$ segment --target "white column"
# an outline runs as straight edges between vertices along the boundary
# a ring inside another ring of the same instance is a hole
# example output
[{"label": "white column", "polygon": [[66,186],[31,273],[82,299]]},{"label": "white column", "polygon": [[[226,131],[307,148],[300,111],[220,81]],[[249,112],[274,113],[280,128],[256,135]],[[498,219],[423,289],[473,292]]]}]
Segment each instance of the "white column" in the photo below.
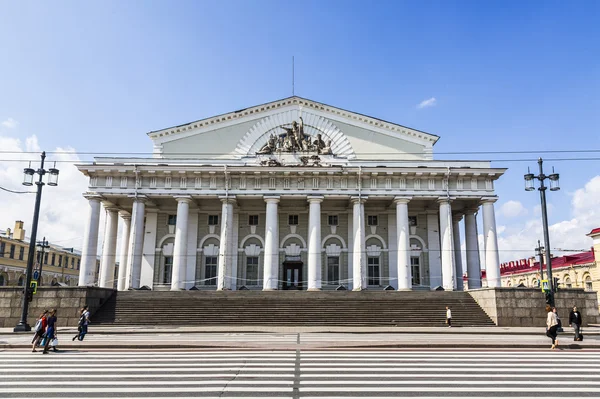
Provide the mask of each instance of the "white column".
[{"label": "white column", "polygon": [[127,261],[127,271],[128,281],[127,288],[140,288],[141,266],[143,250],[143,242],[145,207],[145,203],[147,199],[145,196],[139,196],[134,199],[132,211],[132,218]]},{"label": "white column", "polygon": [[469,209],[465,210],[465,235],[466,255],[467,267],[468,289],[478,289],[482,287],[481,278],[480,258],[478,238],[476,215],[478,208],[474,209]]},{"label": "white column", "polygon": [[500,268],[498,247],[494,203],[496,202],[496,198],[482,199],[484,237],[486,277],[488,287],[500,287]]},{"label": "white column", "polygon": [[412,290],[412,276],[410,260],[410,233],[408,215],[408,204],[411,198],[400,197],[395,198],[396,207],[397,245],[397,259],[398,281],[398,290]]},{"label": "white column", "polygon": [[171,284],[171,290],[178,290],[185,289],[185,283],[187,259],[188,224],[189,214],[189,207],[192,200],[190,196],[179,196],[175,198],[177,202],[177,212],[176,219],[175,238],[173,254],[173,262]]},{"label": "white column", "polygon": [[88,195],[84,198],[88,199],[89,208],[88,217],[84,233],[79,280],[78,285],[83,286],[94,285],[98,240],[98,234],[101,203],[100,204],[101,197],[98,195]]},{"label": "white column", "polygon": [[464,291],[463,277],[462,256],[460,236],[460,227],[459,223],[462,218],[462,214],[454,214],[453,217],[453,237],[454,251],[455,273],[455,288],[460,291]]},{"label": "white column", "polygon": [[197,254],[198,238],[198,225],[199,215],[196,210],[192,210],[189,215],[188,230],[187,258],[186,265],[186,280],[184,288],[189,289],[193,287],[196,283]]},{"label": "white column", "polygon": [[221,198],[222,204],[221,232],[220,239],[217,287],[217,290],[231,290],[231,273],[233,257],[233,250],[232,246],[233,238],[233,205],[235,201],[235,198],[229,197],[227,198]]},{"label": "white column", "polygon": [[450,200],[446,198],[442,198],[438,199],[440,211],[440,229],[441,251],[442,275],[442,285],[445,290],[450,291],[454,290],[455,279],[454,272],[454,252],[452,226],[452,220]]},{"label": "white column", "polygon": [[360,291],[367,288],[366,273],[365,234],[364,203],[367,198],[352,197],[351,200],[353,204],[353,277],[353,291]]},{"label": "white column", "polygon": [[263,290],[274,290],[278,289],[279,253],[279,241],[278,218],[278,209],[279,197],[265,197],[266,207],[266,223],[265,240],[264,265]]},{"label": "white column", "polygon": [[153,208],[149,209],[146,206],[142,257],[140,279],[140,287],[146,286],[152,289],[154,282],[154,273],[156,253],[156,247],[157,243],[156,239],[157,235],[158,219],[158,208]]},{"label": "white column", "polygon": [[127,262],[129,245],[130,229],[131,219],[131,215],[127,213],[121,213],[122,225],[121,252],[119,260],[118,279],[117,289],[120,291],[123,291],[127,289]]},{"label": "white column", "polygon": [[318,196],[315,197],[308,197],[309,207],[309,232],[308,255],[308,290],[313,291],[320,290],[322,283],[322,268],[321,229],[321,203],[324,197]]},{"label": "white column", "polygon": [[431,289],[434,289],[442,285],[442,269],[441,262],[440,243],[439,222],[438,211],[433,211],[429,210],[427,213],[427,231],[428,243],[427,241],[428,249],[429,271],[429,284]]},{"label": "white column", "polygon": [[114,277],[116,257],[117,229],[118,229],[118,209],[109,205],[105,204],[106,216],[106,226],[104,234],[103,247],[103,251],[101,259],[99,286],[105,288],[114,288]]}]

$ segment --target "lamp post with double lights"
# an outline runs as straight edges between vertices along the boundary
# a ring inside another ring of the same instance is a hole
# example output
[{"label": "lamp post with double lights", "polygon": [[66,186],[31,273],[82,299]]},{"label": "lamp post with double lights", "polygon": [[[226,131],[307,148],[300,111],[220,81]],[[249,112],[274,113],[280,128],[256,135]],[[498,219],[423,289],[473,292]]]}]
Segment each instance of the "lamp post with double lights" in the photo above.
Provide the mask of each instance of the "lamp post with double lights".
[{"label": "lamp post with double lights", "polygon": [[[27,320],[29,301],[32,292],[30,286],[32,276],[34,259],[36,248],[36,238],[41,200],[42,189],[45,184],[42,177],[48,172],[48,180],[47,184],[50,186],[58,186],[58,180],[59,170],[54,167],[47,170],[44,169],[44,165],[46,153],[42,151],[41,158],[41,164],[39,169],[35,170],[30,167],[24,169],[24,178],[23,185],[28,186],[37,185],[37,189],[29,248],[28,254],[25,286],[23,292],[23,302],[21,318],[19,322],[14,328],[14,332],[31,331],[31,327],[28,325]],[[39,174],[39,179],[34,184],[34,174]]]},{"label": "lamp post with double lights", "polygon": [[37,246],[38,253],[40,254],[39,258],[39,262],[38,278],[36,279],[38,284],[38,287],[41,286],[43,281],[42,276],[42,272],[44,259],[45,249],[49,248],[50,246],[48,242],[48,240],[47,242],[44,236],[42,241],[38,241]]},{"label": "lamp post with double lights", "polygon": [[[546,302],[552,306],[554,306],[554,292],[555,290],[553,284],[551,262],[551,256],[549,238],[546,197],[546,190],[549,188],[551,192],[560,190],[559,183],[559,174],[554,172],[549,175],[545,175],[543,171],[543,161],[541,157],[538,159],[539,173],[537,176],[530,172],[524,175],[525,185],[525,191],[531,191],[535,190],[534,180],[537,179],[540,183],[539,188],[541,205],[545,252],[546,256],[547,278],[549,285],[549,291],[546,298]],[[548,187],[544,183],[548,178],[550,186]]]}]

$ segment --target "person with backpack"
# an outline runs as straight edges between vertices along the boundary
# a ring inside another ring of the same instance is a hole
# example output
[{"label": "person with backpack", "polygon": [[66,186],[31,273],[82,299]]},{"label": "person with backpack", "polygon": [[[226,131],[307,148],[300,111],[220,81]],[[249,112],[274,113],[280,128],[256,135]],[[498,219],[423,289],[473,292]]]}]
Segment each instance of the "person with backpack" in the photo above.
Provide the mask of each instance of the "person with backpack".
[{"label": "person with backpack", "polygon": [[32,352],[36,352],[36,346],[38,346],[42,339],[46,330],[47,324],[47,318],[48,310],[44,310],[42,314],[38,318],[34,327],[35,334],[32,340]]},{"label": "person with backpack", "polygon": [[80,316],[78,324],[78,334],[73,337],[72,340],[78,339],[79,341],[83,341],[84,338],[87,333],[89,321],[90,313],[87,305],[81,309]]},{"label": "person with backpack", "polygon": [[44,346],[43,354],[47,354],[50,344],[53,348],[53,351],[57,352],[58,351],[56,347],[57,345],[56,326],[57,318],[56,313],[57,313],[56,309],[52,309],[48,318],[47,319],[47,327],[45,335],[46,342]]}]

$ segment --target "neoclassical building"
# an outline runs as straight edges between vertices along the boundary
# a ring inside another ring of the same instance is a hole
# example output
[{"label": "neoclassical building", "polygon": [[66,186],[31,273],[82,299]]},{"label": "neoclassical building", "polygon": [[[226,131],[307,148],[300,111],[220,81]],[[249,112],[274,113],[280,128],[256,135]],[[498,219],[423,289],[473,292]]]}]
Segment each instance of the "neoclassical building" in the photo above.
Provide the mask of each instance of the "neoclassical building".
[{"label": "neoclassical building", "polygon": [[[469,275],[469,288],[481,287],[481,268],[486,268],[489,287],[500,286],[500,271],[496,231],[494,182],[506,171],[485,161],[436,161],[432,152],[438,136],[296,96],[149,133],[154,148],[151,158],[96,158],[94,162],[77,166],[90,180],[85,196],[89,203],[79,285],[114,286],[115,263],[119,263],[118,290],[145,287],[153,289],[269,290],[286,289],[319,290],[332,289],[434,289],[441,286],[446,290],[463,290],[463,269]],[[101,254],[97,254],[100,214],[102,207],[107,214]],[[461,264],[459,224],[465,220],[466,265]],[[482,217],[485,253],[480,265],[477,218]],[[121,223],[121,253],[116,254],[118,223]],[[97,276],[93,260],[99,255],[102,262]]]}]

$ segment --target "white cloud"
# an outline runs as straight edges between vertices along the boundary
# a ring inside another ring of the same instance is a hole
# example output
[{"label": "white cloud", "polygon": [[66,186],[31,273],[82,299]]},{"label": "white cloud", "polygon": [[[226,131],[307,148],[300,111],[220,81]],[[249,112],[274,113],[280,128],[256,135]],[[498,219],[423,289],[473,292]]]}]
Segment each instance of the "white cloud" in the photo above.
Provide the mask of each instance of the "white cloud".
[{"label": "white cloud", "polygon": [[10,129],[17,127],[18,123],[18,121],[14,120],[15,119],[9,117],[9,118],[1,123],[4,126]]},{"label": "white cloud", "polygon": [[512,200],[510,200],[502,205],[499,211],[504,217],[509,218],[513,218],[521,216],[527,215],[528,213],[527,209],[523,206],[521,202]]},{"label": "white cloud", "polygon": [[437,103],[437,101],[435,97],[433,97],[426,100],[424,100],[417,105],[417,109],[421,109],[431,107],[436,105]]},{"label": "white cloud", "polygon": [[[87,215],[88,205],[82,194],[86,190],[87,182],[85,176],[77,170],[74,164],[81,161],[73,148],[56,148],[57,154],[49,154],[46,159],[45,169],[53,167],[55,160],[59,173],[58,186],[52,187],[46,185],[43,188],[37,236],[39,240],[45,236],[48,241],[58,246],[80,248]],[[28,166],[30,160],[32,168],[37,169],[40,165],[40,156],[37,154],[25,153],[31,151],[41,153],[37,137],[33,136],[26,139],[25,143],[18,139],[0,135],[0,148],[11,153],[3,153],[0,162],[0,186],[7,189],[17,191],[35,191],[37,186],[27,187],[22,185],[23,169]],[[0,190],[0,228],[4,230],[8,228],[14,229],[15,220],[23,220],[27,238],[31,232],[35,194],[17,194]],[[39,177],[36,173],[35,178]]]},{"label": "white cloud", "polygon": [[[600,227],[600,208],[596,205],[600,194],[600,174],[587,182],[583,188],[577,190],[572,196],[570,218],[554,223],[549,226],[550,245],[554,256],[559,256],[565,254],[559,249],[570,250],[587,250],[592,246],[592,240],[585,235],[595,228]],[[543,229],[538,205],[532,218],[526,220],[522,223],[509,226],[497,237],[500,251],[501,262],[526,258],[534,255],[534,250],[539,239],[543,245]],[[549,214],[553,208],[548,206]]]}]

